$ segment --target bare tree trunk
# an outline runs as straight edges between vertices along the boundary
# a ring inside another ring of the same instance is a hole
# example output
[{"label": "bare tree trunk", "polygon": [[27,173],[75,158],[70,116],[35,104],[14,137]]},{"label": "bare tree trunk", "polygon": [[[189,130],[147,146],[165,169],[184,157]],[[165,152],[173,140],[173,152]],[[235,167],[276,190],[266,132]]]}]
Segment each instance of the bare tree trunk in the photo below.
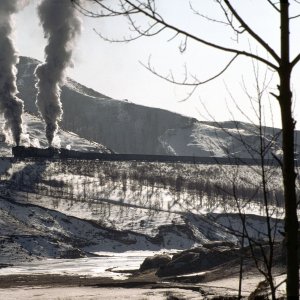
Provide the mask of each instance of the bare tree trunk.
[{"label": "bare tree trunk", "polygon": [[[294,121],[291,114],[291,106],[286,103],[281,103],[282,125],[282,137],[283,159],[283,178],[285,201],[285,230],[286,236],[287,258],[287,296],[299,296],[298,284],[299,280],[298,246],[298,229],[297,206],[295,183],[296,176],[294,162]],[[279,97],[285,97],[285,100],[289,100],[286,94],[289,90],[284,90],[284,86],[281,86],[282,93]]]},{"label": "bare tree trunk", "polygon": [[[239,279],[238,297],[238,299],[242,299],[242,288],[243,272],[244,254],[242,253],[240,261]],[[243,251],[244,246],[245,230],[245,225],[244,227],[245,221],[245,215],[242,216],[243,224],[243,230],[242,235],[241,248]]]},{"label": "bare tree trunk", "polygon": [[299,298],[299,274],[298,251],[298,229],[297,206],[296,187],[295,182],[296,178],[294,158],[294,135],[295,123],[292,114],[292,95],[290,87],[291,69],[291,65],[289,55],[290,48],[289,43],[289,5],[288,0],[281,0],[281,63],[279,71],[280,81],[279,92],[280,90],[279,101],[281,110],[282,126],[282,139],[283,161],[283,180],[285,200],[285,225],[287,256],[287,297],[295,297]]}]

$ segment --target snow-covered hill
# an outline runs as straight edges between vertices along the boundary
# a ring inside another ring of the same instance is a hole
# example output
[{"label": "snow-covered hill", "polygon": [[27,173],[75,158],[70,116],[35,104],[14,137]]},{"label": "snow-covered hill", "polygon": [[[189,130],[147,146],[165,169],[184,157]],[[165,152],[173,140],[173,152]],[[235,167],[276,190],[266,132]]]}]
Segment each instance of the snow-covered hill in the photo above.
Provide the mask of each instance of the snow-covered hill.
[{"label": "snow-covered hill", "polygon": [[[245,147],[245,143],[253,148],[259,147],[258,130],[254,125],[237,122],[223,122],[219,124],[212,122],[200,122],[195,119],[160,109],[137,105],[127,101],[116,100],[86,87],[69,78],[62,90],[62,102],[64,111],[63,120],[61,124],[62,128],[76,133],[81,137],[98,142],[118,153],[187,155],[196,156],[221,156],[234,155],[240,157],[248,157],[255,154],[252,148],[251,153]],[[34,71],[39,61],[26,57],[21,57],[18,67],[18,86],[20,97],[24,100],[26,110],[31,113],[37,114],[35,103],[36,96]],[[271,140],[273,136],[279,133],[279,129],[264,128],[266,140]],[[274,141],[270,150],[275,151],[281,150],[278,142]],[[298,152],[300,152],[300,134],[298,134]]]},{"label": "snow-covered hill", "polygon": [[[239,210],[244,211],[249,233],[253,239],[263,241],[266,237],[266,227],[264,206],[260,194],[256,188],[260,184],[258,175],[259,169],[240,166],[237,182],[239,208],[236,204],[236,200],[230,195],[232,180],[231,176],[236,176],[235,166],[222,166],[170,164],[130,162],[78,161],[67,160],[63,161],[41,161],[31,160],[21,161],[10,158],[1,158],[0,163],[1,188],[0,203],[0,235],[2,237],[3,263],[11,263],[13,259],[22,261],[36,257],[77,257],[100,252],[147,251],[154,251],[186,249],[214,241],[220,241],[238,244],[242,228]],[[278,207],[281,189],[279,168],[270,168],[268,174],[273,177],[270,185],[274,195],[269,197],[272,220],[272,228],[277,231],[276,238],[282,238],[278,231],[282,229],[282,207]]]}]

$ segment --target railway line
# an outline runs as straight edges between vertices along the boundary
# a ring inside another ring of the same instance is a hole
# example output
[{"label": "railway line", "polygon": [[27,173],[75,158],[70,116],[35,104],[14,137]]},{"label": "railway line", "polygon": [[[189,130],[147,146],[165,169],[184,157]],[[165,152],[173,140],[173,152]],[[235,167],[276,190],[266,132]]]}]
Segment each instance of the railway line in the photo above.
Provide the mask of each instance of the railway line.
[{"label": "railway line", "polygon": [[[17,146],[12,148],[13,157],[20,159],[32,158],[43,159],[64,159],[87,160],[114,161],[135,161],[150,162],[173,163],[201,164],[240,165],[260,165],[261,163],[260,159],[231,157],[210,157],[188,156],[155,155],[141,154],[125,154],[109,153],[87,152],[76,151],[63,148],[41,148],[31,147]],[[280,164],[274,159],[265,159],[263,164],[277,166]]]}]

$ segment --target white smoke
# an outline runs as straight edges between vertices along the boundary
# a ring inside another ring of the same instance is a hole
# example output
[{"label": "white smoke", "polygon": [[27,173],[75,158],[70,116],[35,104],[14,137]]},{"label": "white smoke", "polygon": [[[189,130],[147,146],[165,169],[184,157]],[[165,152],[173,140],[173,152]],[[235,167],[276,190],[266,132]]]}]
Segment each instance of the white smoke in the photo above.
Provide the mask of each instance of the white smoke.
[{"label": "white smoke", "polygon": [[53,147],[60,148],[61,148],[61,141],[60,137],[56,134],[53,139],[52,143]]},{"label": "white smoke", "polygon": [[38,139],[39,138],[34,138],[31,142],[30,146],[37,147],[35,148],[40,148],[40,143]]},{"label": "white smoke", "polygon": [[21,138],[21,144],[24,146],[29,147],[31,145],[30,138],[29,134],[27,133],[22,133]]},{"label": "white smoke", "polygon": [[24,109],[23,101],[16,96],[18,92],[16,84],[16,73],[17,75],[16,65],[18,62],[18,57],[12,37],[14,26],[13,15],[25,6],[30,1],[10,0],[1,0],[0,3],[0,113],[3,113],[5,120],[4,128],[3,129],[7,137],[7,141],[14,143],[19,145],[22,132],[22,116]]},{"label": "white smoke", "polygon": [[75,8],[70,0],[43,0],[38,7],[38,13],[45,36],[48,40],[48,44],[45,48],[45,63],[38,66],[35,73],[38,79],[37,86],[38,92],[36,102],[39,111],[46,123],[46,135],[49,146],[52,146],[53,141],[58,129],[58,123],[61,119],[63,114],[62,105],[60,100],[61,88],[65,79],[65,71],[68,66],[72,66],[72,52],[76,38],[81,33],[81,23],[78,12]]}]

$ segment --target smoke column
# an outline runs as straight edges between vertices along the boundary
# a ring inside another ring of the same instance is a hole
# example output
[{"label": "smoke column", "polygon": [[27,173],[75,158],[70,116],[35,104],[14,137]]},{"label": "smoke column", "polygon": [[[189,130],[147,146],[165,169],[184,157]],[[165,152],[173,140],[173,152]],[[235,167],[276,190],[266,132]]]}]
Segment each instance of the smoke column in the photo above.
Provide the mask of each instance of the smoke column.
[{"label": "smoke column", "polygon": [[49,146],[52,146],[53,139],[58,129],[58,122],[61,120],[63,111],[60,99],[61,89],[65,79],[65,71],[67,67],[72,65],[72,52],[76,38],[81,33],[81,22],[77,11],[70,0],[43,0],[38,7],[38,13],[45,37],[49,40],[45,50],[45,63],[38,66],[35,72],[38,81],[36,86],[38,90],[36,102],[39,111],[46,123],[46,135]]},{"label": "smoke column", "polygon": [[18,92],[16,84],[16,73],[17,75],[16,65],[18,62],[18,56],[13,41],[12,35],[14,27],[13,16],[16,13],[27,4],[27,1],[13,0],[0,0],[0,113],[3,113],[5,119],[4,132],[10,131],[16,145],[19,145],[22,132],[22,114],[24,110],[24,106],[23,101],[16,97]]}]

